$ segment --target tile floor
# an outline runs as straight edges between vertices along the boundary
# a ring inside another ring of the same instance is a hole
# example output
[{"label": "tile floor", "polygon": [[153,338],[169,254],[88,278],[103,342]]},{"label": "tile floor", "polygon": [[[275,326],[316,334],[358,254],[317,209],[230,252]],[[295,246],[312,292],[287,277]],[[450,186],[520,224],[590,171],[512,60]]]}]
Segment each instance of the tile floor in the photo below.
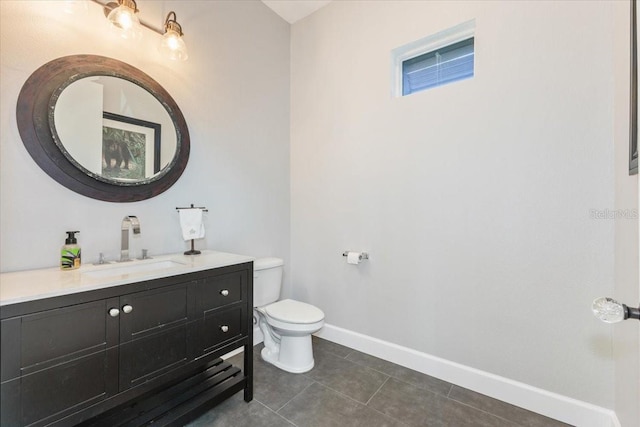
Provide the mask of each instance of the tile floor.
[{"label": "tile floor", "polygon": [[[285,372],[263,361],[259,355],[262,345],[254,348],[254,400],[247,404],[240,392],[191,423],[189,427],[385,427],[405,426],[500,427],[545,427],[568,426],[565,424],[426,375],[313,336],[315,368],[304,374],[293,374]],[[237,366],[242,366],[242,353],[230,359]]]}]

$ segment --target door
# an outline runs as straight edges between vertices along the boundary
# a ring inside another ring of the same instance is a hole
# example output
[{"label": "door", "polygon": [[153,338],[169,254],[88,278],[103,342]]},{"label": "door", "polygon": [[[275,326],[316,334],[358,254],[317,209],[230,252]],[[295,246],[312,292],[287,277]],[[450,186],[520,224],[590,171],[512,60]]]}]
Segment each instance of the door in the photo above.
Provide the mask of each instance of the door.
[{"label": "door", "polygon": [[187,363],[190,353],[188,347],[188,320],[187,282],[177,285],[120,296],[120,391],[134,387],[181,366]]}]

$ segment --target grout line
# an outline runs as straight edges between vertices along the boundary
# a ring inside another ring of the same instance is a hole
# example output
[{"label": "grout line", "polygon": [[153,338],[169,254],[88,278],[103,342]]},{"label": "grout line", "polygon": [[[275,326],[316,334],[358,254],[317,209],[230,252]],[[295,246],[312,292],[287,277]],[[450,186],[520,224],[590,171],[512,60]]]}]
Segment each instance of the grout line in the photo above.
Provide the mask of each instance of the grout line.
[{"label": "grout line", "polygon": [[294,399],[305,391],[315,382],[317,381],[313,380],[311,380],[313,381],[302,390],[298,393],[292,397],[286,402],[278,409],[274,412],[278,413],[281,410]]},{"label": "grout line", "polygon": [[388,380],[392,377],[388,376],[387,377],[383,383],[380,386],[367,401],[364,406],[368,406],[369,403],[373,398],[382,388],[388,381]]},{"label": "grout line", "polygon": [[265,407],[265,408],[290,424],[296,427],[298,427],[298,426],[286,418],[274,411],[266,405],[263,403],[259,401],[254,398],[254,400],[258,403]]},{"label": "grout line", "polygon": [[[374,408],[370,407],[355,399],[318,381],[313,381],[320,386],[327,389],[350,401],[351,401],[362,407],[375,412],[385,417],[398,423],[403,426],[408,426],[407,424],[397,419]],[[289,421],[289,420],[279,414],[277,414],[286,420]],[[308,388],[314,384],[312,383],[306,388]],[[278,409],[281,410],[282,408]]]},{"label": "grout line", "polygon": [[[454,385],[455,384],[451,384],[450,388],[447,394],[446,395],[447,398],[452,398],[450,397],[452,390],[453,392]],[[455,400],[454,398],[453,400]]]},{"label": "grout line", "polygon": [[366,406],[363,402],[359,401],[352,397],[321,382],[317,381],[317,383],[323,387],[328,389],[352,401],[360,405]]},{"label": "grout line", "polygon": [[[407,384],[425,391],[427,391],[446,397],[448,397],[454,385],[454,384],[447,381],[438,379],[443,382],[449,384],[449,391],[443,394],[431,388],[419,385],[419,384],[405,380],[387,372],[378,369],[350,359],[345,359],[360,366],[374,371],[383,374],[400,382]],[[384,361],[386,362],[400,367],[412,371],[411,369],[403,367],[392,362]],[[430,376],[426,374],[423,374],[417,371],[413,371],[418,373],[427,376]],[[369,357],[375,357],[374,355]]]},{"label": "grout line", "polygon": [[464,406],[466,406],[470,408],[499,419],[512,423],[518,426],[522,426],[518,422],[510,419],[508,419],[493,413],[485,410],[460,401],[453,398],[447,397],[447,399]]},{"label": "grout line", "polygon": [[366,406],[368,409],[373,411],[392,420],[401,425],[404,426],[410,427],[409,425],[402,421],[377,409],[372,407]]}]

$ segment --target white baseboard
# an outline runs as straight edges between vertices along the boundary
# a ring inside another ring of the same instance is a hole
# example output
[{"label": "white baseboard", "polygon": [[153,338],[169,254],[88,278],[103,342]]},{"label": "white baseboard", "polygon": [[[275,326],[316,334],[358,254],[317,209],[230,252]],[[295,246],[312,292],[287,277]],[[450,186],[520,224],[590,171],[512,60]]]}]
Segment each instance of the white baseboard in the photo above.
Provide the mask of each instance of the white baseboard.
[{"label": "white baseboard", "polygon": [[326,324],[316,335],[322,338],[423,373],[500,400],[572,425],[582,427],[621,427],[614,411],[548,391],[434,356],[338,327]]}]

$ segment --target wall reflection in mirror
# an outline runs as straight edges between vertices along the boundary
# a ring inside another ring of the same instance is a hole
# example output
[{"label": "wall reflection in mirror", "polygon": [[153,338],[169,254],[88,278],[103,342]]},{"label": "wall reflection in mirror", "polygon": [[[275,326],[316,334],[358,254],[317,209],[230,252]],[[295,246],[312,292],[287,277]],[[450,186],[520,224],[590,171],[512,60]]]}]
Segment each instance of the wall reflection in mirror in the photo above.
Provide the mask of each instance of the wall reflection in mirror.
[{"label": "wall reflection in mirror", "polygon": [[51,124],[54,140],[66,157],[79,168],[95,178],[109,182],[117,182],[121,183],[146,181],[159,173],[169,164],[176,154],[177,144],[175,127],[172,119],[161,103],[150,93],[143,88],[127,80],[110,76],[90,76],[75,81],[64,88],[55,103],[54,120]]}]

